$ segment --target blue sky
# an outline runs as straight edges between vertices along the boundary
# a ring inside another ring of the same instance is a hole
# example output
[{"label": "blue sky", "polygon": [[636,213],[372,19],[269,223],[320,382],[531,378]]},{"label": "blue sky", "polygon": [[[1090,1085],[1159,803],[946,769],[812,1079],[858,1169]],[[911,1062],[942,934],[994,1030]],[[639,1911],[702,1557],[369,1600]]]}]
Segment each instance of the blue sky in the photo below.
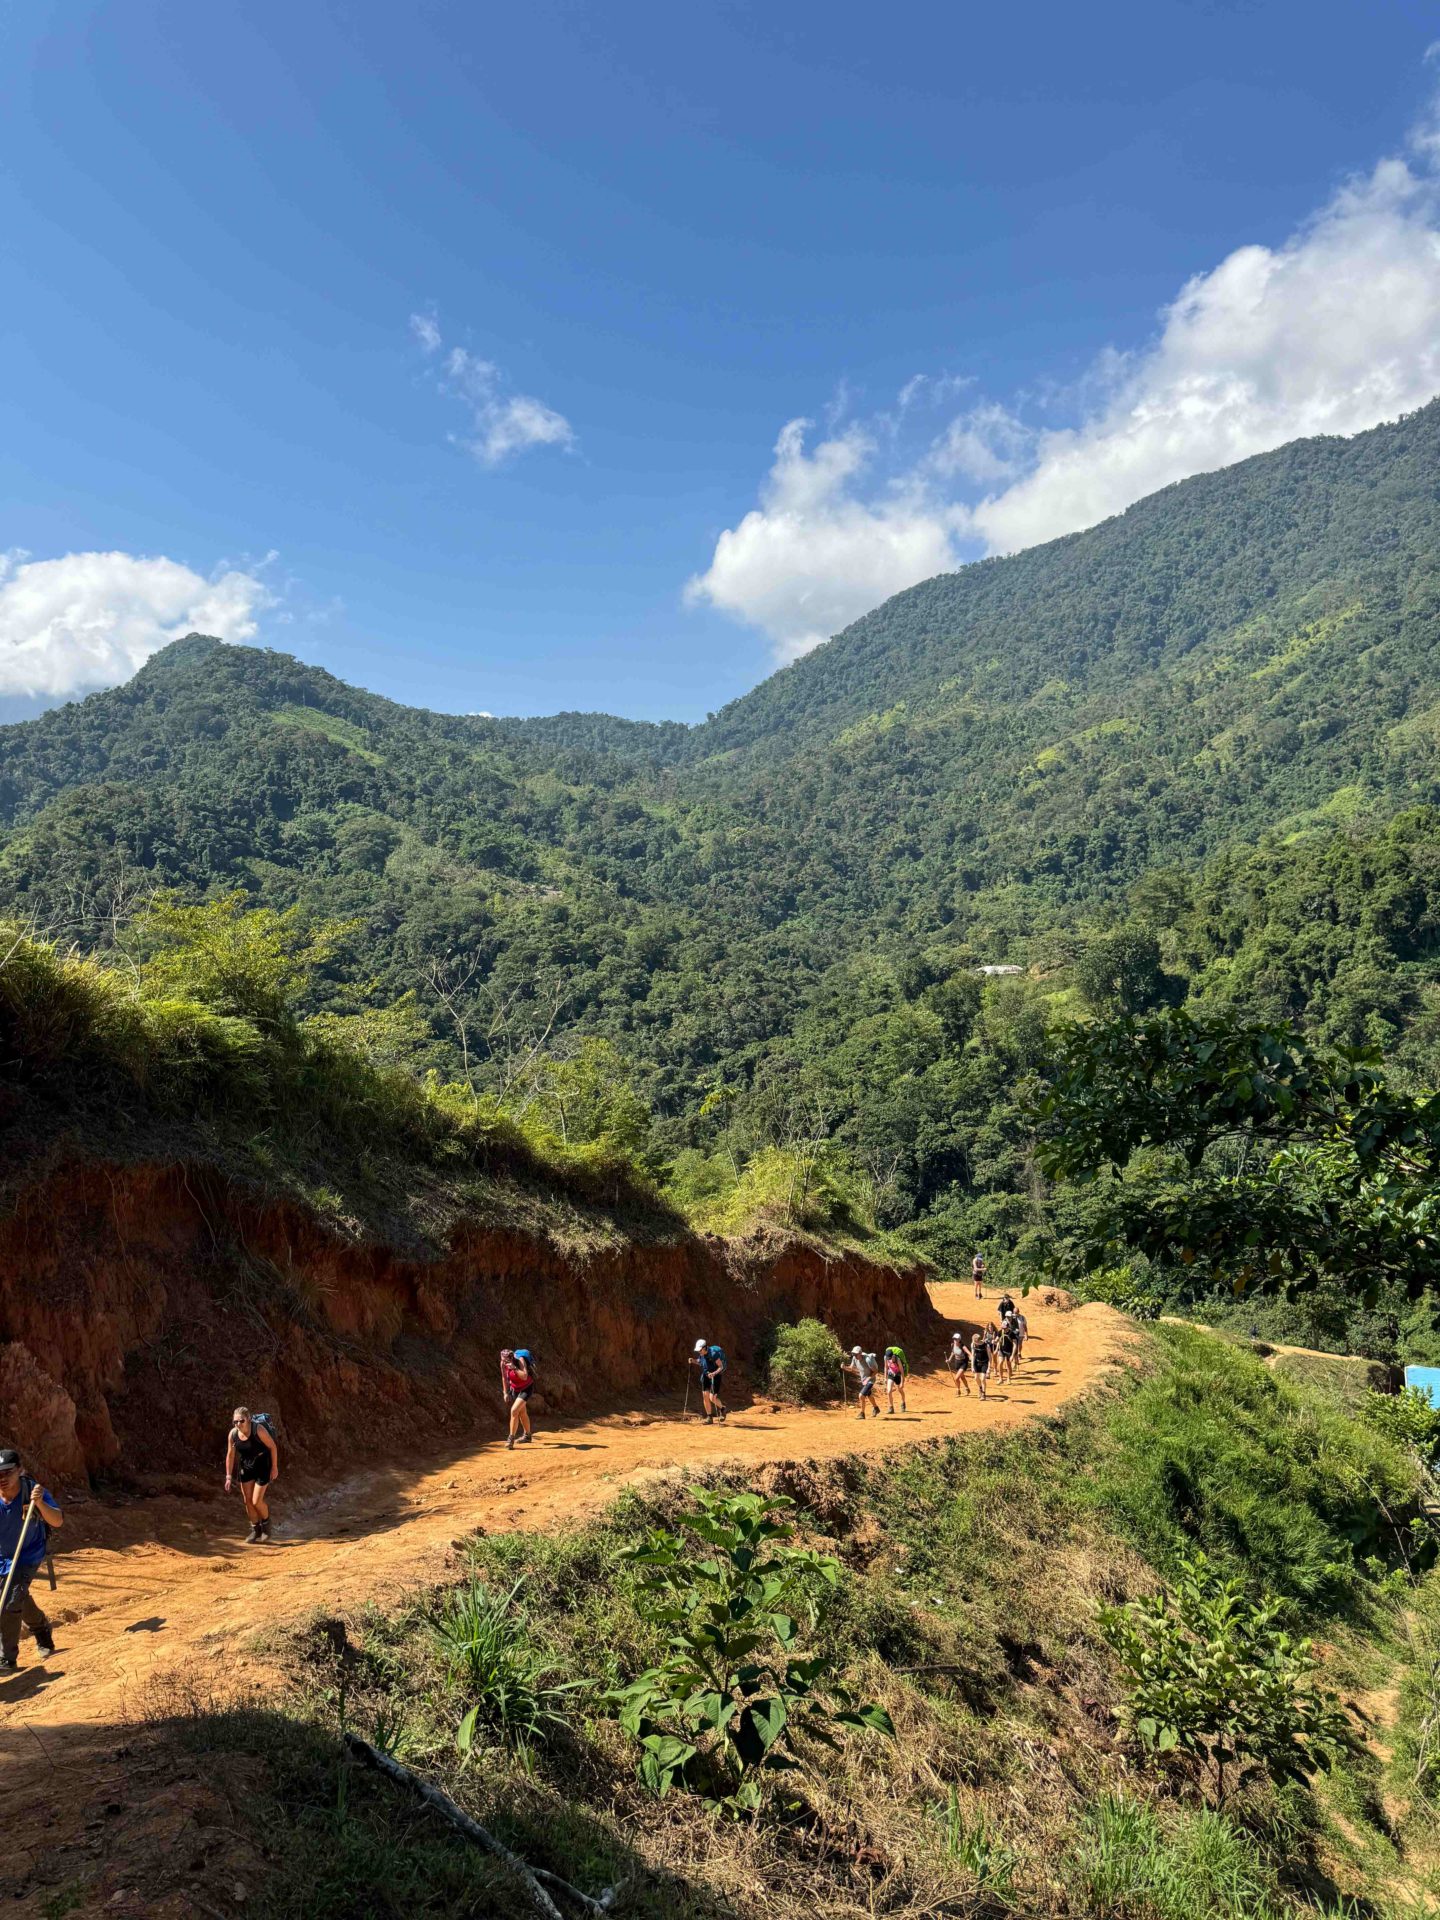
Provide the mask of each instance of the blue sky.
[{"label": "blue sky", "polygon": [[373,4],[30,0],[0,27],[0,343],[0,706],[10,713],[125,677],[154,645],[191,622],[283,647],[393,697],[454,709],[530,713],[574,706],[695,720],[912,578],[1085,524],[1169,479],[1308,431],[1352,431],[1440,391],[1434,12],[1417,4],[1035,6],[753,6]]}]

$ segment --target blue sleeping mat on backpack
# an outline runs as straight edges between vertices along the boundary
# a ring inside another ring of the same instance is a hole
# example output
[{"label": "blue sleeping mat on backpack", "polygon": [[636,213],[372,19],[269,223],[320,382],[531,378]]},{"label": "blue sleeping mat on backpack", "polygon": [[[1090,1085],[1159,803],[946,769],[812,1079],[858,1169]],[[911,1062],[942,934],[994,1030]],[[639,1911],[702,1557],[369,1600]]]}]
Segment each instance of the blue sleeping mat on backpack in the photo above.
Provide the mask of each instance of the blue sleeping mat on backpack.
[{"label": "blue sleeping mat on backpack", "polygon": [[1424,1393],[1433,1407],[1440,1409],[1440,1368],[1414,1365],[1406,1365],[1405,1370],[1405,1383],[1407,1387],[1417,1388]]}]

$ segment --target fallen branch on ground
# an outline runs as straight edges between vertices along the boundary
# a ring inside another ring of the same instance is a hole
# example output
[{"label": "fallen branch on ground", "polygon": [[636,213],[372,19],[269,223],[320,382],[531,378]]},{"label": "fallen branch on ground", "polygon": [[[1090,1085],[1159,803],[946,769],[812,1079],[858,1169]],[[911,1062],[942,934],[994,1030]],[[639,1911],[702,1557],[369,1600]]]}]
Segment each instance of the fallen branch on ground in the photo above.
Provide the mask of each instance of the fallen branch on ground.
[{"label": "fallen branch on ground", "polygon": [[564,1919],[540,1881],[544,1881],[578,1902],[589,1912],[608,1915],[614,1891],[608,1888],[598,1901],[555,1874],[531,1867],[456,1804],[443,1791],[348,1729],[343,1736],[346,1745],[356,1756],[419,1795],[467,1838],[504,1862],[527,1886],[536,1909],[550,1920]]}]

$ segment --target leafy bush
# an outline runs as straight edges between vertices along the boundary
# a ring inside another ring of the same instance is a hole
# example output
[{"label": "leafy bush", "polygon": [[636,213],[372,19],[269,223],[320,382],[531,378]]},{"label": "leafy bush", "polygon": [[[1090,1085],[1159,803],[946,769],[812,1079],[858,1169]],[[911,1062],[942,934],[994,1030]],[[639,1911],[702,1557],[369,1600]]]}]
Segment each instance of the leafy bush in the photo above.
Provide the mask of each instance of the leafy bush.
[{"label": "leafy bush", "polygon": [[1440,1460],[1440,1410],[1433,1406],[1426,1394],[1420,1388],[1406,1387],[1394,1395],[1372,1392],[1368,1397],[1364,1411],[1368,1423],[1395,1443],[1414,1450],[1428,1466],[1435,1467]]},{"label": "leafy bush", "polygon": [[843,1357],[840,1347],[831,1330],[817,1319],[807,1318],[796,1324],[780,1326],[775,1333],[768,1371],[769,1388],[777,1397],[801,1403],[821,1404],[837,1398],[836,1388]]},{"label": "leafy bush", "polygon": [[641,1745],[640,1778],[660,1796],[679,1785],[734,1813],[752,1812],[762,1804],[767,1775],[796,1767],[796,1739],[803,1734],[833,1748],[838,1727],[868,1728],[894,1737],[889,1715],[878,1705],[855,1706],[823,1655],[798,1656],[792,1651],[803,1626],[814,1633],[841,1576],[834,1558],[795,1546],[796,1529],[783,1515],[794,1503],[753,1493],[726,1495],[691,1488],[695,1504],[679,1521],[710,1552],[704,1556],[684,1534],[660,1527],[624,1557],[639,1573],[637,1601],[640,1611],[668,1634],[665,1658],[611,1696],[621,1724]]},{"label": "leafy bush", "polygon": [[519,1580],[502,1596],[474,1581],[448,1595],[431,1630],[450,1679],[472,1703],[457,1729],[457,1745],[466,1756],[472,1751],[477,1731],[486,1727],[503,1740],[533,1740],[569,1722],[571,1698],[584,1683],[553,1681],[551,1665],[532,1643],[529,1614],[518,1602],[524,1579]]},{"label": "leafy bush", "polygon": [[1075,1276],[1072,1284],[1075,1297],[1083,1302],[1097,1302],[1111,1306],[1142,1321],[1154,1321],[1164,1310],[1167,1303],[1159,1289],[1146,1285],[1130,1263]]},{"label": "leafy bush", "polygon": [[1348,1739],[1347,1723],[1334,1696],[1315,1687],[1309,1679],[1314,1663],[1310,1641],[1293,1638],[1279,1623],[1280,1601],[1251,1599],[1238,1578],[1223,1579],[1205,1555],[1197,1552],[1185,1564],[1174,1589],[1099,1611],[1100,1626],[1126,1670],[1130,1692],[1125,1715],[1149,1752],[1182,1756],[1222,1804],[1229,1788],[1256,1765],[1276,1781],[1302,1779],[1326,1764]]}]

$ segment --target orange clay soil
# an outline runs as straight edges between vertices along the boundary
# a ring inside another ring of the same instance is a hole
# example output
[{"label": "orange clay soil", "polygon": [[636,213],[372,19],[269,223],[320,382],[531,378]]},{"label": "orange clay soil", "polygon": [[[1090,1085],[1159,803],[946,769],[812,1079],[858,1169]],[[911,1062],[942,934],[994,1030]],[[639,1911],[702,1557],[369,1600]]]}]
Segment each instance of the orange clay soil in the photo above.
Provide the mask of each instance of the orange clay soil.
[{"label": "orange clay soil", "polygon": [[[353,1472],[324,1492],[287,1495],[286,1458],[271,1504],[276,1531],[271,1545],[248,1546],[239,1494],[212,1503],[158,1496],[115,1507],[93,1500],[69,1506],[56,1594],[40,1579],[35,1590],[56,1626],[57,1655],[41,1666],[27,1633],[19,1675],[0,1683],[0,1787],[52,1762],[88,1728],[116,1728],[140,1712],[147,1683],[182,1664],[190,1675],[213,1663],[232,1677],[260,1678],[266,1666],[262,1629],[292,1622],[318,1609],[347,1611],[370,1599],[385,1604],[443,1577],[451,1544],[471,1531],[552,1530],[599,1510],[623,1488],[658,1475],[731,1461],[742,1466],[829,1458],[1012,1425],[1053,1411],[1082,1391],[1121,1350],[1126,1322],[1103,1306],[1072,1307],[1065,1296],[1032,1294],[1025,1303],[1032,1336],[1018,1378],[988,1398],[958,1396],[937,1355],[913,1356],[921,1368],[908,1390],[909,1411],[858,1423],[853,1411],[780,1408],[764,1398],[733,1410],[725,1427],[701,1425],[692,1391],[689,1420],[681,1418],[681,1396],[581,1419],[537,1419],[534,1443],[507,1452],[500,1438],[424,1458],[400,1459],[393,1446],[378,1458],[362,1424],[354,1432]],[[933,1286],[934,1304],[950,1325],[973,1324],[977,1309],[968,1284]],[[225,1434],[217,1431],[213,1467],[220,1483]]]}]

